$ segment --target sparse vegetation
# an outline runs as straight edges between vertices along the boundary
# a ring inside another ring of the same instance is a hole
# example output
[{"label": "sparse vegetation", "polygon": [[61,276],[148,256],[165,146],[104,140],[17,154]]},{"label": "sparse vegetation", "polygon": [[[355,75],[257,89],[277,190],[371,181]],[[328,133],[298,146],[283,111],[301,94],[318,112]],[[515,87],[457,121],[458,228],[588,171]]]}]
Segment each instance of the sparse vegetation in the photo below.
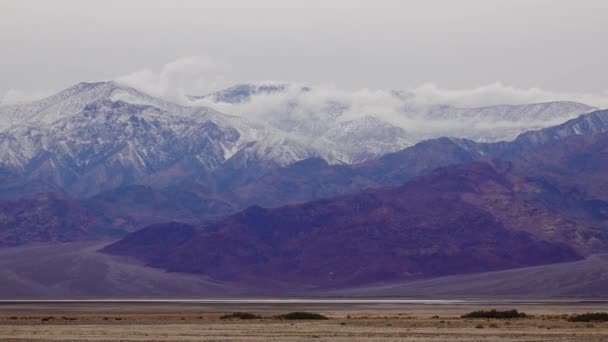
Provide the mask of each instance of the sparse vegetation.
[{"label": "sparse vegetation", "polygon": [[574,315],[570,316],[568,319],[569,322],[581,322],[602,321],[608,321],[608,312],[589,312],[584,314]]},{"label": "sparse vegetation", "polygon": [[232,312],[234,313],[224,315],[219,318],[223,319],[257,319],[262,318],[261,316],[246,312]]},{"label": "sparse vegetation", "polygon": [[329,318],[325,316],[317,313],[301,312],[293,312],[287,314],[275,316],[275,317],[279,319],[296,320],[326,320]]},{"label": "sparse vegetation", "polygon": [[462,318],[480,318],[501,319],[524,318],[528,317],[528,315],[524,313],[514,309],[513,310],[499,311],[493,309],[491,310],[484,310],[474,311],[464,315],[462,315]]}]

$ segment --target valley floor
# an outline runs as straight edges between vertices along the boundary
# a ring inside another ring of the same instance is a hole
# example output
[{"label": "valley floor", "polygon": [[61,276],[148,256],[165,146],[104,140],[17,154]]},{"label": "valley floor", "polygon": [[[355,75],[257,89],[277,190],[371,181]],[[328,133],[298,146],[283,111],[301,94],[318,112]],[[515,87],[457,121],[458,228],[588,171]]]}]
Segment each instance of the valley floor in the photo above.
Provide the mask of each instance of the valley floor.
[{"label": "valley floor", "polygon": [[[221,341],[451,341],[608,341],[608,323],[574,323],[565,321],[568,314],[592,311],[608,311],[608,302],[597,301],[583,302],[517,302],[495,301],[489,302],[435,303],[389,303],[385,302],[343,303],[258,303],[233,302],[229,303],[92,302],[56,303],[24,303],[0,302],[0,340],[30,341]],[[534,316],[533,318],[505,320],[463,319],[459,315],[482,308],[518,309]],[[327,315],[331,319],[324,321],[289,321],[272,318],[273,315],[293,311],[311,311]],[[251,312],[267,318],[247,320],[221,320],[220,315],[236,311]]]}]

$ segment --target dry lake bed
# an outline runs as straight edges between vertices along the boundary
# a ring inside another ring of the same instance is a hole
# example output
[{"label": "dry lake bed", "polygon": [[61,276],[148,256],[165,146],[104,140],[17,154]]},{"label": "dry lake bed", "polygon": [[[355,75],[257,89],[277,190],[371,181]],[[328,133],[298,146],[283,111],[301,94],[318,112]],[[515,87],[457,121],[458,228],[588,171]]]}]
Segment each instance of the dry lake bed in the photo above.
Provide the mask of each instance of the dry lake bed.
[{"label": "dry lake bed", "polygon": [[[170,301],[96,301],[0,302],[0,341],[271,341],[570,341],[608,341],[608,322],[569,322],[565,319],[572,314],[602,311],[608,311],[608,301],[576,301],[572,300],[552,301],[505,301],[491,300],[475,301],[375,300],[232,300]],[[467,319],[459,317],[470,311],[493,308],[501,310],[515,309],[534,316],[530,318],[506,319]],[[327,316],[329,320],[283,320],[272,317],[295,311],[315,312]],[[222,315],[233,312],[248,312],[263,317],[254,319],[220,319]]]}]

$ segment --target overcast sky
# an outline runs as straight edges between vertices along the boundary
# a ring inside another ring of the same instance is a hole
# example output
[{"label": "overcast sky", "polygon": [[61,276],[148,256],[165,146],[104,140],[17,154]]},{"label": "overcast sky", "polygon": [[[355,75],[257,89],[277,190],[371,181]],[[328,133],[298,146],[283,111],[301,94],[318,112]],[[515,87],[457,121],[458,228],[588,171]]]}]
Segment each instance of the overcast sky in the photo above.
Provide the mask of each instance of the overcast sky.
[{"label": "overcast sky", "polygon": [[204,85],[197,84],[197,91],[229,83],[265,80],[295,81],[310,84],[333,84],[343,89],[405,89],[431,83],[447,90],[471,89],[497,83],[518,89],[539,88],[545,91],[605,96],[608,88],[608,0],[533,0],[357,1],[220,0],[216,1],[81,1],[52,1],[0,0],[0,93],[26,96],[64,88],[80,81],[110,80],[142,70],[161,72],[166,64],[193,55],[204,65],[193,71],[207,78]]}]

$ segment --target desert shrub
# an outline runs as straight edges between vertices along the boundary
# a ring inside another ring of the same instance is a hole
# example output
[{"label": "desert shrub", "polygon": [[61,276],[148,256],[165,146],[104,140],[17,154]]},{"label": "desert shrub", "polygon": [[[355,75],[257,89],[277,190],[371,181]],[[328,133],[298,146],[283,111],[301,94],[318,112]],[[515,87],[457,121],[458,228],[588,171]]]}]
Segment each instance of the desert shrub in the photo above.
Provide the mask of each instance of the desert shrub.
[{"label": "desert shrub", "polygon": [[234,313],[224,315],[219,318],[223,319],[256,319],[261,318],[261,316],[246,312],[232,312]]},{"label": "desert shrub", "polygon": [[568,318],[568,321],[573,322],[581,322],[602,321],[608,321],[608,312],[588,312],[590,313],[586,313],[577,315],[573,315]]},{"label": "desert shrub", "polygon": [[494,309],[490,310],[484,310],[474,311],[461,316],[464,318],[486,318],[501,319],[522,318],[529,317],[525,313],[514,310],[498,311]]},{"label": "desert shrub", "polygon": [[275,316],[275,317],[280,319],[295,320],[325,320],[329,318],[325,316],[317,313],[301,312],[293,312],[287,314]]}]

